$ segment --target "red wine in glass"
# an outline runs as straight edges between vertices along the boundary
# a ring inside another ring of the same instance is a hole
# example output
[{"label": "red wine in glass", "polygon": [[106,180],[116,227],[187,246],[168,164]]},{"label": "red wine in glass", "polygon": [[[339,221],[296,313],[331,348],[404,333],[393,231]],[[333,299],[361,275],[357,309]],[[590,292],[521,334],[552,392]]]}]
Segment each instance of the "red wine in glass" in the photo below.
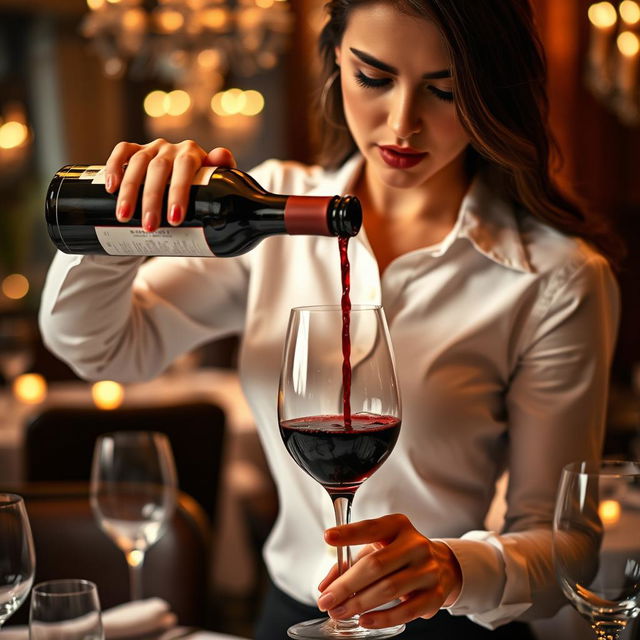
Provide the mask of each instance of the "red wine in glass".
[{"label": "red wine in glass", "polygon": [[388,457],[398,438],[401,420],[393,416],[369,414],[360,414],[352,417],[350,426],[346,429],[342,416],[336,415],[313,416],[280,422],[281,436],[289,453],[299,466],[318,482],[331,494],[353,493]]}]

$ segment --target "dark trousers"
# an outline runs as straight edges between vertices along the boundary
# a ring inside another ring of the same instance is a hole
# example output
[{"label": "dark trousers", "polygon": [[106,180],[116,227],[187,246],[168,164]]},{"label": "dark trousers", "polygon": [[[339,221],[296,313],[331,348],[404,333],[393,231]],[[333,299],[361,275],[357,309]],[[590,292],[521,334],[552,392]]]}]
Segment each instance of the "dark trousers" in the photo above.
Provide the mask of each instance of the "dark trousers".
[{"label": "dark trousers", "polygon": [[[417,619],[408,624],[405,631],[401,635],[397,636],[399,640],[500,640],[536,640],[534,635],[527,624],[514,622],[500,627],[492,632],[470,621],[467,617],[453,616],[446,611],[441,611],[429,620]],[[307,606],[296,601],[271,584],[268,589],[256,627],[254,636],[255,640],[287,640],[287,628],[298,622],[323,617],[317,608]]]}]

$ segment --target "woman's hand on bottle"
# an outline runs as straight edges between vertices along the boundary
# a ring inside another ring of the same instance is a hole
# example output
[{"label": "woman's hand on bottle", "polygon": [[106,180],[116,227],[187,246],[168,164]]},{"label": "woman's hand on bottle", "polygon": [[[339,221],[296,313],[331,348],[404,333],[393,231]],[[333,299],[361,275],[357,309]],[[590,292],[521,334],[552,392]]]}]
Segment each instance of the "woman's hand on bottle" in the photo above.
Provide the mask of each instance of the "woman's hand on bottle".
[{"label": "woman's hand on bottle", "polygon": [[[371,520],[366,520],[325,530],[325,541],[332,546],[365,545],[352,567],[340,577],[335,565],[319,586],[321,594],[318,600],[318,607],[335,619],[344,619],[360,613],[360,626],[371,628],[383,628],[408,622],[419,617],[428,618],[436,614],[441,607],[453,604],[460,591],[462,582],[461,569],[451,549],[443,542],[430,540],[419,533],[404,514],[394,514]],[[370,610],[397,599],[402,602],[387,609],[375,611]]]},{"label": "woman's hand on bottle", "polygon": [[235,159],[229,150],[221,147],[215,148],[208,153],[193,141],[188,140],[175,144],[159,139],[144,145],[121,141],[113,150],[106,164],[105,176],[107,193],[118,193],[116,208],[116,217],[121,222],[128,222],[134,214],[140,187],[144,183],[142,199],[142,228],[147,231],[155,231],[159,226],[163,215],[162,206],[165,189],[168,182],[169,187],[166,216],[170,225],[177,226],[183,222],[189,199],[190,188],[195,175],[202,166],[215,166],[236,167]]}]

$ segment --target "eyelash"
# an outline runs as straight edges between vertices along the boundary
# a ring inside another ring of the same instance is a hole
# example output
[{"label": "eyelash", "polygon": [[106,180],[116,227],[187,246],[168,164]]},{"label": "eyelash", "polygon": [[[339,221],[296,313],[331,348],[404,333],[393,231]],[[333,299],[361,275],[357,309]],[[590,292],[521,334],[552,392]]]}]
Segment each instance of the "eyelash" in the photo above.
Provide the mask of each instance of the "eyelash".
[{"label": "eyelash", "polygon": [[[365,88],[374,89],[381,88],[386,86],[392,81],[388,78],[372,78],[368,76],[361,71],[357,71],[355,75],[356,82],[361,86]],[[427,90],[440,100],[450,103],[454,101],[454,93],[442,90],[428,84]]]}]

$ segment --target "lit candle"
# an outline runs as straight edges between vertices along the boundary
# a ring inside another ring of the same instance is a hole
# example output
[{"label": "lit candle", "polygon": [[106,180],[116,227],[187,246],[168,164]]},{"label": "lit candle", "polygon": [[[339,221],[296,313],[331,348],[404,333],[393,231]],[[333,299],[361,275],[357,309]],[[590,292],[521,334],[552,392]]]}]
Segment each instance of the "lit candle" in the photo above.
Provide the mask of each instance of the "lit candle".
[{"label": "lit candle", "polygon": [[617,47],[619,54],[616,77],[616,85],[621,94],[629,97],[633,96],[637,87],[638,71],[638,63],[640,56],[640,40],[636,34],[630,31],[622,31],[617,38]]},{"label": "lit candle", "polygon": [[620,16],[625,24],[631,27],[639,23],[640,21],[640,5],[634,0],[624,0],[620,3],[619,10]]},{"label": "lit candle", "polygon": [[605,527],[611,527],[619,522],[621,515],[621,508],[620,504],[617,500],[610,499],[601,501],[598,510],[598,514]]},{"label": "lit candle", "polygon": [[591,26],[590,40],[588,56],[589,68],[595,88],[606,93],[611,85],[611,77],[609,57],[611,40],[616,29],[617,19],[617,13],[615,7],[609,2],[599,2],[590,6],[588,10],[588,16]]},{"label": "lit candle", "polygon": [[110,410],[118,408],[122,403],[124,399],[124,388],[116,382],[108,380],[104,380],[92,384],[91,393],[94,403],[99,409]]},{"label": "lit candle", "polygon": [[42,375],[35,373],[28,373],[18,376],[14,381],[12,387],[14,397],[19,401],[25,404],[39,404],[45,400],[47,393],[47,385],[46,381]]}]

